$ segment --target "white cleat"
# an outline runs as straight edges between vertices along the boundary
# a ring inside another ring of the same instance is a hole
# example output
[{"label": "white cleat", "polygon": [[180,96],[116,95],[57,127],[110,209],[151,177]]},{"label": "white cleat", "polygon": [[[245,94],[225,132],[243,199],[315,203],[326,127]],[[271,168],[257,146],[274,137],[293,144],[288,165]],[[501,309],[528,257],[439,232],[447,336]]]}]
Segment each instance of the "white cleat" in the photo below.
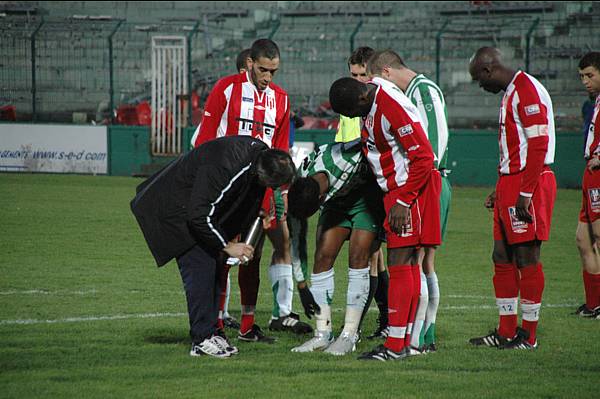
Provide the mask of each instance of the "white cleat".
[{"label": "white cleat", "polygon": [[292,352],[303,353],[325,350],[327,348],[333,343],[334,339],[332,332],[324,331],[319,331],[315,330],[315,336],[311,339],[299,346],[295,347],[291,349]]},{"label": "white cleat", "polygon": [[342,356],[355,351],[356,349],[356,344],[359,338],[359,335],[355,333],[351,334],[347,332],[342,332],[342,333],[335,342],[328,347],[324,352],[337,356]]}]

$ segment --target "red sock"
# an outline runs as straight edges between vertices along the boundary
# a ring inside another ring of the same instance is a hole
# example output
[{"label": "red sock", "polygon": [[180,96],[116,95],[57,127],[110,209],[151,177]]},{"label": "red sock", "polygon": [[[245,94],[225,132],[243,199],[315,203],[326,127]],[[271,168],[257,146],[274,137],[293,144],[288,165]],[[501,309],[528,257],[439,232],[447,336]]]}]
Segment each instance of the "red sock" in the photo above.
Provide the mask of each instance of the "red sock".
[{"label": "red sock", "polygon": [[254,324],[254,314],[242,314],[241,319],[240,327],[240,331],[243,335],[244,334],[251,330],[251,329]]},{"label": "red sock", "polygon": [[515,273],[518,275],[518,271],[515,265],[511,264],[495,264],[495,273],[493,279],[493,283],[495,290],[496,300],[499,311],[499,323],[498,334],[505,338],[512,338],[516,334],[517,320],[517,308],[519,287]]},{"label": "red sock", "polygon": [[533,345],[536,341],[536,331],[539,317],[539,313],[545,281],[541,263],[525,267],[520,269],[521,275],[520,289],[521,295],[521,307],[523,311],[522,322],[522,327],[529,332],[529,343]]},{"label": "red sock", "polygon": [[418,265],[413,265],[411,270],[413,281],[413,294],[411,299],[410,312],[408,318],[408,323],[407,330],[405,338],[405,346],[409,346],[411,341],[411,334],[413,325],[416,317],[416,313],[418,305],[420,293],[421,285],[420,270]]},{"label": "red sock", "polygon": [[388,299],[389,315],[388,315],[390,331],[384,345],[388,348],[396,352],[401,351],[405,345],[405,338],[413,292],[413,281],[412,270],[413,266],[409,265],[395,265],[389,267],[389,284]]},{"label": "red sock", "polygon": [[584,289],[586,300],[586,305],[588,309],[592,310],[598,306],[597,302],[595,286],[595,282],[594,275],[590,274],[585,270],[583,270],[583,275]]},{"label": "red sock", "polygon": [[[586,301],[589,309],[593,310],[600,306],[600,274],[589,274],[591,296],[591,301]],[[586,297],[587,299],[587,294]]]}]

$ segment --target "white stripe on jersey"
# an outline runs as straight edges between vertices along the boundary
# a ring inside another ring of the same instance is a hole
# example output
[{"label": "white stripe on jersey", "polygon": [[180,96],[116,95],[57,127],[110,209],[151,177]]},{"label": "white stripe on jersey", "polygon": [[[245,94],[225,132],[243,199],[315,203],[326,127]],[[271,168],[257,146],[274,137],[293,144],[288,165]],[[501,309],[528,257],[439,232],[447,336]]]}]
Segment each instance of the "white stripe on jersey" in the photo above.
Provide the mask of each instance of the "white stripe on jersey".
[{"label": "white stripe on jersey", "polygon": [[224,93],[226,100],[227,105],[222,115],[218,130],[217,129],[216,137],[223,137],[226,135],[228,122],[228,114],[230,102],[231,97],[234,84],[231,84],[225,89]]},{"label": "white stripe on jersey", "polygon": [[587,134],[585,149],[584,153],[585,159],[589,159],[592,155],[598,153],[600,144],[596,145],[596,148],[591,148],[595,139],[594,134],[596,121],[598,117],[598,113],[600,112],[600,94],[596,100],[592,119],[591,119]]}]

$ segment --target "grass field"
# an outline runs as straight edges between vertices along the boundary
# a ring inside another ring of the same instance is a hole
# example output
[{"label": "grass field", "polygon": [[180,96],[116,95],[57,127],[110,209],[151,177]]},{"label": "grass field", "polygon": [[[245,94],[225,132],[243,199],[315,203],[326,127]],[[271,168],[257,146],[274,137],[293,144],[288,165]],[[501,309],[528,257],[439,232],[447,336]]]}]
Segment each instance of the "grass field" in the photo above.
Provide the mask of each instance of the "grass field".
[{"label": "grass field", "polygon": [[[455,188],[446,243],[439,252],[437,266],[441,289],[441,302],[438,317],[438,352],[400,362],[358,362],[355,355],[338,358],[321,353],[297,354],[289,351],[304,338],[273,332],[278,339],[275,345],[237,343],[241,354],[229,360],[188,357],[189,343],[185,299],[178,271],[174,263],[157,270],[128,206],[140,179],[111,177],[0,174],[0,398],[66,397],[71,398],[262,398],[437,397],[486,398],[556,397],[585,398],[599,397],[594,387],[600,373],[600,320],[583,320],[571,314],[583,300],[580,265],[574,239],[581,194],[574,190],[560,190],[555,208],[551,241],[541,251],[547,278],[538,336],[540,348],[533,352],[514,352],[468,347],[467,339],[488,332],[498,322],[491,280],[491,214],[481,205],[490,188]],[[336,293],[334,299],[334,331],[338,331],[343,319],[347,273],[345,252],[336,263]],[[271,295],[266,270],[264,266],[256,320],[264,329],[269,318]],[[234,283],[231,304],[234,315],[239,318],[239,295]],[[372,332],[377,314],[373,305],[363,331]],[[370,350],[375,344],[365,339],[359,344],[358,352]],[[301,307],[297,295],[293,304],[297,312]],[[271,253],[267,247],[263,260]]]}]

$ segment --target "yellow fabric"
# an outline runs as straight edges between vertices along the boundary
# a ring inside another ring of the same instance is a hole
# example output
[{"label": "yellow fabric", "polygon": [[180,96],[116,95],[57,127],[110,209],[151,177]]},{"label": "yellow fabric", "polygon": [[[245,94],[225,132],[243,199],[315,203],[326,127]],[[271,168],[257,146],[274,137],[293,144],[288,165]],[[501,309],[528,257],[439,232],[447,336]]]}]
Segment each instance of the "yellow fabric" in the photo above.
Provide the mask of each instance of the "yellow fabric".
[{"label": "yellow fabric", "polygon": [[340,119],[337,132],[335,138],[335,142],[348,142],[359,138],[361,134],[360,121],[360,117],[351,118],[340,115]]}]

